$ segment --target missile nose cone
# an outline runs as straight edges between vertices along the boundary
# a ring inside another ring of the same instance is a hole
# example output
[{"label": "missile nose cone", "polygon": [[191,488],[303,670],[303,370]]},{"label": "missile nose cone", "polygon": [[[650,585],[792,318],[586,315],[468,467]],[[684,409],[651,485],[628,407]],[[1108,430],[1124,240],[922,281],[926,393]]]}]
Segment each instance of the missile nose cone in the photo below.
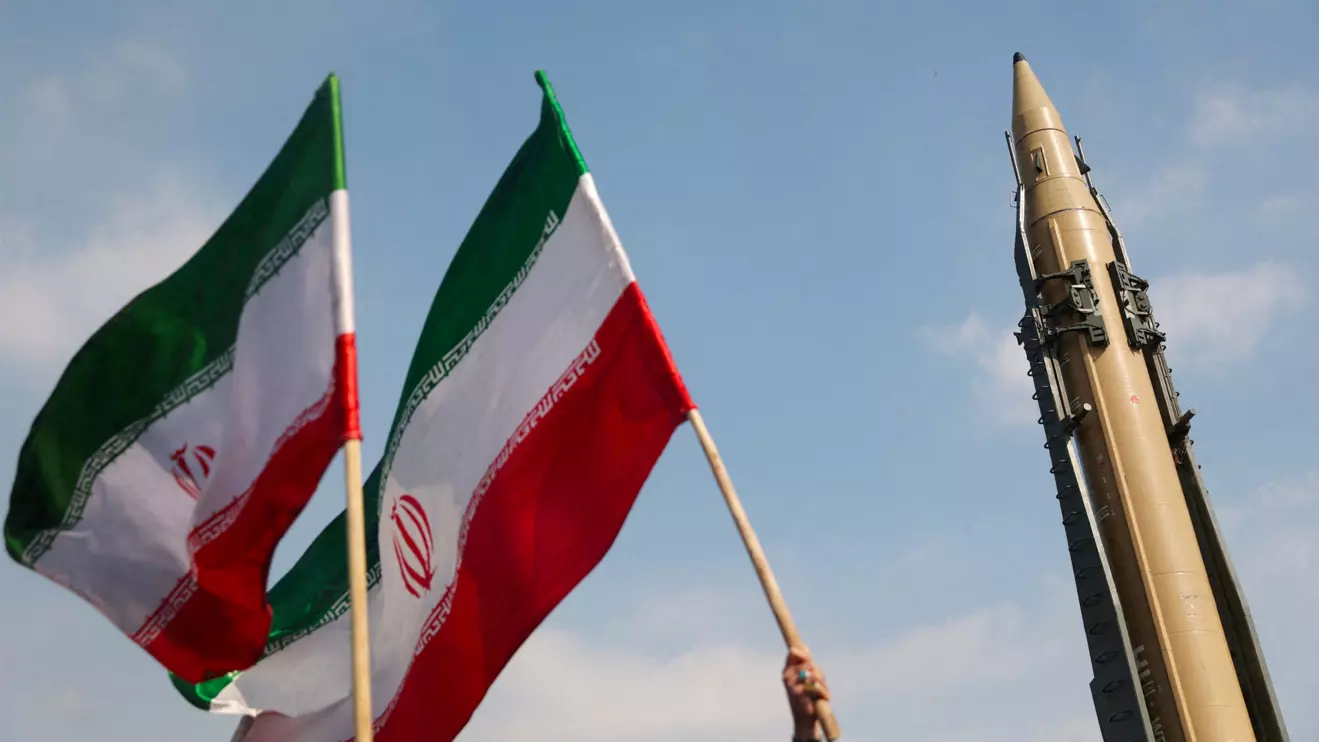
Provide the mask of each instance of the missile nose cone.
[{"label": "missile nose cone", "polygon": [[1013,76],[1013,134],[1015,139],[1020,139],[1026,132],[1040,128],[1063,128],[1061,120],[1055,107],[1029,64],[1022,54],[1018,53],[1014,55]]}]

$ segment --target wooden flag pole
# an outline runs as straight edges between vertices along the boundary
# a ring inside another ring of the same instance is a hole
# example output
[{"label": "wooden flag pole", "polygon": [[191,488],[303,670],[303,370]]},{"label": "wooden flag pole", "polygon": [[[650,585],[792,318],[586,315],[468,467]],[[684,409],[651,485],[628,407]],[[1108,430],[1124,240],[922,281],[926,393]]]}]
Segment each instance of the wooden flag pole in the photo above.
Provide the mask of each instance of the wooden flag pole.
[{"label": "wooden flag pole", "polygon": [[[742,539],[788,648],[807,649],[802,641],[761,546],[735,490],[730,477],[699,411],[694,408],[688,413],[688,418],[706,455],[713,473]],[[842,736],[828,701],[817,699],[815,703],[818,721],[828,741],[833,742]]]},{"label": "wooden flag pole", "polygon": [[344,442],[346,490],[346,520],[351,611],[351,631],[353,682],[353,701],[356,735],[355,742],[371,742],[373,738],[373,723],[370,680],[365,523],[360,439],[351,438]]}]

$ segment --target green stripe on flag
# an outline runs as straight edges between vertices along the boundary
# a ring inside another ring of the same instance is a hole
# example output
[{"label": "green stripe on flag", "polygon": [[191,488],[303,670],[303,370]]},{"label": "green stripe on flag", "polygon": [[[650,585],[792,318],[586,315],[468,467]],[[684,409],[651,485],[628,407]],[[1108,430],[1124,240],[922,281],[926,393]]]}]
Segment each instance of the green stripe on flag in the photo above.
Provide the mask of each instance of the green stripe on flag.
[{"label": "green stripe on flag", "polygon": [[[553,229],[562,218],[582,176],[588,171],[546,76],[538,71],[535,78],[544,91],[538,126],[526,140],[500,178],[459,247],[437,291],[411,362],[384,456],[364,485],[369,586],[375,586],[380,574],[378,531],[381,486],[398,443],[415,409],[457,365],[526,278]],[[265,656],[283,649],[346,613],[349,607],[343,514],[330,523],[269,593],[274,618]],[[240,672],[194,686],[173,679],[176,687],[192,703],[204,709]]]},{"label": "green stripe on flag", "polygon": [[46,552],[57,533],[78,523],[95,477],[138,437],[147,425],[212,385],[230,371],[242,305],[294,254],[328,212],[328,196],[344,179],[337,78],[328,78],[281,150],[232,214],[197,253],[169,277],[137,296],[98,330],[73,357],[34,422],[20,453],[5,528],[6,549],[13,558],[31,566]]},{"label": "green stripe on flag", "polygon": [[544,92],[539,123],[532,135],[526,140],[500,178],[459,247],[441,283],[426,320],[407,375],[383,460],[383,469],[387,477],[397,443],[417,406],[458,363],[524,280],[553,228],[564,214],[581,176],[588,172],[546,75],[540,70],[535,75]]}]

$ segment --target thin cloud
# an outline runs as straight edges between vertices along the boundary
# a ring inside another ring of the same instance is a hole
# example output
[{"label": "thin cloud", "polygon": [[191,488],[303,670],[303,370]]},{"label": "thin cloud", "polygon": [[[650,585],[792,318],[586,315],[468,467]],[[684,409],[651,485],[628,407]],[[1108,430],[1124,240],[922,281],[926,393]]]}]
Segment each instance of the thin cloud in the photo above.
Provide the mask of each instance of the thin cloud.
[{"label": "thin cloud", "polygon": [[1219,506],[1220,521],[1240,581],[1247,597],[1282,710],[1293,739],[1314,739],[1319,731],[1319,712],[1310,701],[1319,691],[1319,683],[1311,667],[1319,651],[1319,638],[1313,630],[1313,616],[1319,609],[1319,472],[1311,472],[1306,475],[1269,482],[1230,507]]},{"label": "thin cloud", "polygon": [[[0,325],[0,367],[18,372],[17,377],[48,381],[79,344],[137,293],[166,276],[202,244],[218,223],[216,211],[191,179],[172,175],[169,164],[152,161],[152,147],[133,148],[111,132],[138,126],[144,111],[184,91],[189,76],[185,65],[162,47],[124,40],[90,51],[83,64],[8,83],[20,105],[1,146],[12,151],[10,174],[24,185],[0,204],[0,312],[11,320]],[[126,160],[146,177],[121,170]],[[97,191],[91,185],[112,182],[114,187]],[[76,180],[80,188],[69,189],[68,181]]]},{"label": "thin cloud", "polygon": [[[1016,604],[1006,603],[984,608],[931,625],[917,628],[884,645],[848,656],[849,673],[870,692],[908,696],[943,695],[966,686],[1015,678],[1026,672],[1030,666],[1046,659],[1051,652],[1033,635],[1031,618]],[[902,673],[875,673],[872,668],[904,668]]]},{"label": "thin cloud", "polygon": [[1150,293],[1157,319],[1169,338],[1169,353],[1183,360],[1198,364],[1210,364],[1226,361],[1236,361],[1250,356],[1270,325],[1270,320],[1279,313],[1299,308],[1307,302],[1307,292],[1296,270],[1283,262],[1265,261],[1247,269],[1214,274],[1197,273],[1172,276],[1154,281]]},{"label": "thin cloud", "polygon": [[103,54],[102,58],[82,75],[78,81],[81,95],[105,101],[116,101],[132,91],[135,86],[150,85],[156,94],[175,94],[185,90],[189,77],[188,69],[177,57],[161,47],[134,41],[123,41],[116,44]]},{"label": "thin cloud", "polygon": [[12,86],[10,93],[18,103],[14,108],[18,130],[7,135],[22,144],[22,151],[34,145],[41,149],[43,144],[65,139],[76,132],[79,141],[95,134],[110,121],[116,121],[123,117],[134,118],[142,112],[132,110],[149,100],[171,99],[186,91],[190,75],[187,65],[165,49],[140,42],[123,41],[95,51],[84,64],[77,67],[46,73],[32,80],[17,81],[7,86],[0,77],[0,91]]},{"label": "thin cloud", "polygon": [[790,729],[790,718],[778,682],[780,653],[738,646],[702,646],[674,657],[648,657],[619,648],[600,646],[575,633],[542,629],[527,643],[497,682],[490,698],[483,704],[464,736],[474,739],[609,742],[620,740],[643,742],[704,738],[734,741],[772,738],[775,731]]},{"label": "thin cloud", "polygon": [[920,334],[927,345],[946,358],[970,364],[973,390],[977,405],[995,422],[1011,425],[1035,422],[1038,412],[1032,399],[1033,387],[1026,373],[1029,367],[1024,352],[1014,337],[1014,328],[991,327],[974,309],[960,324],[929,325],[921,329]]},{"label": "thin cloud", "polygon": [[1201,207],[1208,189],[1209,181],[1209,171],[1204,163],[1196,160],[1187,160],[1161,168],[1145,183],[1132,188],[1118,191],[1113,199],[1114,219],[1123,224],[1138,224],[1155,217],[1164,218],[1176,215],[1182,215]]},{"label": "thin cloud", "polygon": [[63,122],[69,115],[73,107],[73,97],[65,80],[57,76],[53,76],[36,81],[27,88],[22,97],[22,104],[47,122]]},{"label": "thin cloud", "polygon": [[[747,742],[782,736],[791,725],[779,677],[784,653],[775,646],[753,648],[735,640],[709,641],[700,628],[692,627],[687,651],[666,655],[635,650],[645,638],[606,643],[574,632],[547,628],[537,632],[512,661],[462,737],[505,742],[528,739],[555,742],[571,740],[653,742],[706,739]],[[1019,742],[1020,718],[997,707],[1017,688],[1048,695],[1060,665],[1084,658],[1079,623],[1039,605],[1022,606],[1007,602],[901,632],[889,639],[857,647],[816,648],[835,695],[835,705],[849,740],[903,739],[922,742],[950,739],[982,739],[988,742]],[[1085,728],[1093,739],[1094,719],[1078,718],[1073,714],[1048,715],[1026,726],[1040,739],[1069,740],[1086,736],[1046,736]],[[940,705],[959,703],[958,712],[930,716]],[[970,697],[988,701],[994,708],[967,708]],[[1084,698],[1083,667],[1072,698]],[[637,634],[644,633],[652,621],[638,614]],[[1072,639],[1074,652],[1059,651],[1065,634]],[[686,596],[670,596],[674,605],[688,605]],[[708,607],[708,600],[697,593],[694,606]]]},{"label": "thin cloud", "polygon": [[0,314],[17,320],[0,323],[0,363],[34,375],[47,375],[58,367],[91,333],[136,294],[166,276],[202,245],[218,222],[187,189],[166,182],[145,195],[120,200],[103,222],[93,227],[69,250],[38,249],[31,235],[12,225],[11,235],[0,234],[4,270],[0,277]]},{"label": "thin cloud", "polygon": [[1199,147],[1213,147],[1231,144],[1252,144],[1261,139],[1275,139],[1308,135],[1319,121],[1319,93],[1302,87],[1254,90],[1238,87],[1230,87],[1204,93],[1197,98],[1189,132],[1192,142]]},{"label": "thin cloud", "polygon": [[[1109,189],[1117,217],[1123,224],[1136,225],[1152,220],[1176,219],[1204,208],[1217,170],[1224,167],[1224,156],[1235,148],[1247,146],[1256,149],[1256,157],[1291,162],[1274,145],[1310,134],[1319,124],[1319,92],[1302,86],[1258,89],[1234,84],[1205,91],[1196,97],[1185,125],[1185,148],[1160,166],[1154,167],[1147,179],[1127,187]],[[1269,206],[1286,208],[1294,205],[1294,197],[1275,197]]]},{"label": "thin cloud", "polygon": [[1319,203],[1319,192],[1313,191],[1304,191],[1298,192],[1292,191],[1271,195],[1261,200],[1256,208],[1258,217],[1267,221],[1287,220],[1305,216],[1313,216]]}]

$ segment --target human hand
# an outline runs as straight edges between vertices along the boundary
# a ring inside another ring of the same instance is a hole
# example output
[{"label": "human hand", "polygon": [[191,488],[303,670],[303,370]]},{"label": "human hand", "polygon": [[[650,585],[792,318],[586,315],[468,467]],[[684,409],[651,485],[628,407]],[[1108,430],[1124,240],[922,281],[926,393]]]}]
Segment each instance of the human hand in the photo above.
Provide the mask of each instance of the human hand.
[{"label": "human hand", "polygon": [[817,740],[817,722],[816,699],[830,700],[829,691],[823,674],[811,659],[809,652],[805,647],[795,647],[790,649],[782,676],[793,719],[794,731],[794,738],[800,740]]}]

